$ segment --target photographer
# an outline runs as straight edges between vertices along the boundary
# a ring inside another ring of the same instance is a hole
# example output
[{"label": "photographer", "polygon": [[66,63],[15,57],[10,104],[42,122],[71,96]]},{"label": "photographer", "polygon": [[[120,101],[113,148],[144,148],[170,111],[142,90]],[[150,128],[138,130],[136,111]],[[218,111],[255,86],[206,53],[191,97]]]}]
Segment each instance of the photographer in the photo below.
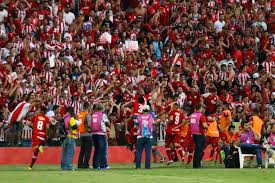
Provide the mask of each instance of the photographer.
[{"label": "photographer", "polygon": [[256,144],[255,141],[259,141],[260,139],[260,137],[257,132],[253,130],[251,123],[248,121],[250,120],[246,120],[242,122],[242,126],[243,130],[239,133],[239,138],[237,142],[237,144],[240,144],[240,147],[243,154],[256,154],[257,160],[257,165],[260,170],[262,166],[262,155],[261,151],[262,147],[260,144]]},{"label": "photographer", "polygon": [[66,138],[63,142],[62,147],[62,152],[61,169],[64,171],[71,171],[75,170],[73,167],[73,159],[75,152],[75,148],[76,144],[75,140],[77,139],[78,129],[78,121],[75,120],[74,115],[74,110],[71,106],[66,109],[66,113],[64,117],[64,122],[67,133],[67,137]]}]

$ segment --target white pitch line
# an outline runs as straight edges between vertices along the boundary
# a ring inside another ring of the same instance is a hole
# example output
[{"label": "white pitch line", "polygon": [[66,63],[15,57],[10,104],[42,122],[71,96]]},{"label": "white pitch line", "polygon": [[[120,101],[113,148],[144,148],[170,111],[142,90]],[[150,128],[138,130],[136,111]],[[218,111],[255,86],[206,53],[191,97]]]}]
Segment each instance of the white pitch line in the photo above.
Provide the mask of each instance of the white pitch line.
[{"label": "white pitch line", "polygon": [[[135,174],[130,175],[134,177],[151,178],[153,179],[158,178],[174,179],[181,180],[197,180],[201,181],[204,180],[208,182],[208,181],[219,182],[224,182],[224,180],[216,179],[209,178],[205,177],[201,177],[195,178],[187,177],[173,176],[157,175],[149,175],[147,174],[143,175]],[[110,174],[117,175],[129,175],[131,174],[127,174],[113,173],[113,172]]]}]

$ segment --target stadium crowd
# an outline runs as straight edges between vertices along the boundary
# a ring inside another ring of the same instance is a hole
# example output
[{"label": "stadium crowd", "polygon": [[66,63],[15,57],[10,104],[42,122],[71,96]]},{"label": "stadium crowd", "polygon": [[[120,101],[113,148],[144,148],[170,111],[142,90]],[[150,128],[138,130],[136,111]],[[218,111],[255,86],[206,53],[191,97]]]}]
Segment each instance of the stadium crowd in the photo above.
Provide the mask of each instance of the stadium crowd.
[{"label": "stadium crowd", "polygon": [[[163,125],[169,118],[171,109],[179,108],[188,122],[188,116],[198,109],[205,114],[206,145],[211,144],[214,150],[219,152],[225,145],[237,140],[250,141],[242,139],[242,134],[251,128],[253,132],[253,144],[258,144],[272,136],[274,144],[275,125],[275,55],[274,48],[275,38],[274,34],[275,0],[269,0],[147,0],[1,0],[0,11],[0,146],[31,146],[32,132],[32,118],[41,105],[47,108],[47,114],[51,122],[48,133],[47,144],[51,146],[61,145],[58,122],[67,114],[67,107],[73,107],[69,115],[80,114],[85,109],[89,113],[97,108],[99,103],[104,105],[104,111],[111,124],[106,126],[110,144],[121,145],[130,144],[130,149],[134,150],[137,135],[133,118],[143,112],[143,105],[148,104],[157,117],[154,132],[159,137]],[[178,152],[183,151],[193,153],[194,145],[188,126],[184,121],[180,127],[181,139],[176,139],[174,146]],[[169,155],[171,148],[166,137],[166,149]],[[239,132],[231,136],[230,130],[239,128]],[[164,160],[163,155],[154,149],[160,156]],[[168,156],[169,163],[174,158]],[[254,149],[263,149],[262,146]],[[82,106],[86,103],[86,108]],[[253,126],[248,126],[247,122]]]}]

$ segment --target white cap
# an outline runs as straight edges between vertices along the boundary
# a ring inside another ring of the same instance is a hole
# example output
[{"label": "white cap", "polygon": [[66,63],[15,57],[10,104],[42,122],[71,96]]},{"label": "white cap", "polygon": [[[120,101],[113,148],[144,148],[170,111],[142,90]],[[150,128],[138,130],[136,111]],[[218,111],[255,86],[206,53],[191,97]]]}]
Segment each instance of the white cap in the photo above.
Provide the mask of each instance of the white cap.
[{"label": "white cap", "polygon": [[177,62],[176,60],[175,65],[179,65],[180,67],[181,64],[178,60]]},{"label": "white cap", "polygon": [[64,90],[64,94],[68,94],[68,91],[66,90]]},{"label": "white cap", "polygon": [[254,79],[260,78],[258,77],[260,76],[259,73],[254,73],[253,76]]},{"label": "white cap", "polygon": [[88,90],[87,89],[86,94],[92,93],[92,90]]},{"label": "white cap", "polygon": [[104,50],[103,46],[98,46],[97,51],[102,51],[100,50],[104,51]]},{"label": "white cap", "polygon": [[23,63],[20,62],[16,65],[20,66],[23,66]]},{"label": "white cap", "polygon": [[150,106],[148,105],[143,105],[142,109],[145,111],[145,110],[149,111],[150,110]]}]

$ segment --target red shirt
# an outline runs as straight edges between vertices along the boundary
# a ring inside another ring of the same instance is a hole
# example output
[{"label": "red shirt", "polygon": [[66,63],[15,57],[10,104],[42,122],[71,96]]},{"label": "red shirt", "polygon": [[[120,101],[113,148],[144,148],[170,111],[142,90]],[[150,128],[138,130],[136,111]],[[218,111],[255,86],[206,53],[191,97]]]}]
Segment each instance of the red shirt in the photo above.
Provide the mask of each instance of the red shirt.
[{"label": "red shirt", "polygon": [[220,95],[219,98],[223,103],[226,102],[230,103],[234,101],[232,100],[234,100],[232,95],[228,94],[229,95],[224,96],[226,95]]},{"label": "red shirt", "polygon": [[200,120],[200,125],[199,126],[201,134],[205,134],[206,132],[207,131],[203,128],[203,124],[206,123],[207,123],[207,119],[205,115],[202,114]]},{"label": "red shirt", "polygon": [[0,104],[1,106],[5,106],[5,98],[1,96],[0,99]]},{"label": "red shirt", "polygon": [[181,123],[182,123],[183,117],[184,119],[183,113],[179,110],[172,110],[169,114],[169,120],[172,115],[172,121],[169,121],[166,131],[166,133],[178,134],[180,133],[180,129],[179,128],[177,129],[173,129],[176,127]]},{"label": "red shirt", "polygon": [[200,103],[200,95],[197,93],[193,94],[188,94],[187,97],[188,101],[189,101],[193,102],[191,104],[191,106],[195,106],[193,105]]},{"label": "red shirt", "polygon": [[243,88],[243,89],[242,93],[249,97],[251,96],[251,89],[245,85]]},{"label": "red shirt", "polygon": [[44,115],[35,115],[32,120],[33,128],[33,136],[34,136],[46,139],[46,134],[47,126],[50,122],[48,117]]},{"label": "red shirt", "polygon": [[237,61],[236,66],[238,69],[239,69],[243,62],[243,58],[242,53],[240,50],[236,50],[234,54],[234,60],[236,60]]},{"label": "red shirt", "polygon": [[249,49],[243,52],[244,59],[245,58],[249,58],[250,62],[254,60],[255,59],[255,55],[253,50],[251,49]]},{"label": "red shirt", "polygon": [[133,114],[136,115],[141,114],[143,111],[142,106],[143,108],[143,105],[137,102],[135,102],[133,106]]},{"label": "red shirt", "polygon": [[218,96],[212,95],[211,95],[206,98],[205,99],[206,111],[210,113],[214,113],[216,110],[216,101],[218,100]]},{"label": "red shirt", "polygon": [[215,56],[217,61],[219,62],[225,59],[226,53],[223,49],[222,52],[218,53],[217,52]]},{"label": "red shirt", "polygon": [[32,67],[32,61],[29,60],[25,58],[24,59],[23,57],[22,62],[25,67],[27,67],[27,68],[29,71]]}]

